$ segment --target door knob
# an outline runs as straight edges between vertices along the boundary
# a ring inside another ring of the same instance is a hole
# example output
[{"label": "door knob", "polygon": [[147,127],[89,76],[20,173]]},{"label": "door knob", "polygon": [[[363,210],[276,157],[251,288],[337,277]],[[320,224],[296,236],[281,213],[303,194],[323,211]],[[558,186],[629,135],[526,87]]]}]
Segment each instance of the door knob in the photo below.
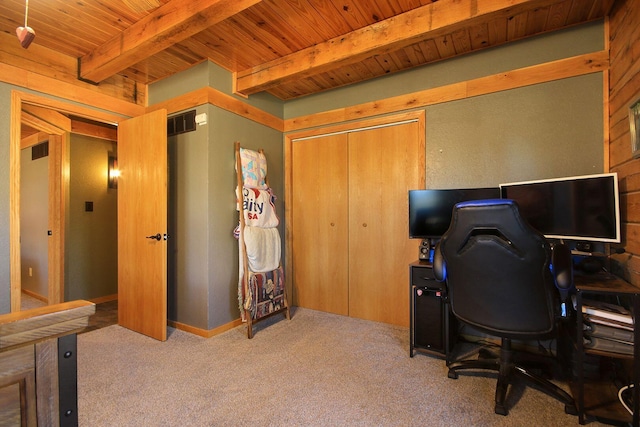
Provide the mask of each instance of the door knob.
[{"label": "door knob", "polygon": [[145,237],[148,239],[154,239],[158,241],[160,241],[162,239],[162,235],[159,233],[157,233],[157,234]]}]

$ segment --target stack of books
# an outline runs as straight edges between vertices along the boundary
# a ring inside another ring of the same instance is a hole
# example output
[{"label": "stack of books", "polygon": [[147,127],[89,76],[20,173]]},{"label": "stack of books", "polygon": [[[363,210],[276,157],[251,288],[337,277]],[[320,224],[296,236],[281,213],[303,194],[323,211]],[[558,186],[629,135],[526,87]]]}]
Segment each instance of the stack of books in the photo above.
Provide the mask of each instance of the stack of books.
[{"label": "stack of books", "polygon": [[[597,350],[622,354],[633,355],[634,349],[633,345],[634,341],[634,322],[632,313],[624,307],[614,304],[599,301],[587,300],[583,299],[582,304],[582,311],[584,318],[584,347]],[[576,308],[575,295],[573,298],[574,308]]]}]

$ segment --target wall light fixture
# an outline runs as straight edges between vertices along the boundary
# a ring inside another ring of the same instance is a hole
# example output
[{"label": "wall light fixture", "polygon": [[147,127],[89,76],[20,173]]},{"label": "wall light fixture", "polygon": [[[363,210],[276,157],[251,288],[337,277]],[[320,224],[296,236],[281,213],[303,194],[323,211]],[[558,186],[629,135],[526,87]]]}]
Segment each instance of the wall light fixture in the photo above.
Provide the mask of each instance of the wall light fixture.
[{"label": "wall light fixture", "polygon": [[120,174],[117,163],[117,157],[110,154],[108,157],[108,188],[115,189],[117,188],[117,181]]}]

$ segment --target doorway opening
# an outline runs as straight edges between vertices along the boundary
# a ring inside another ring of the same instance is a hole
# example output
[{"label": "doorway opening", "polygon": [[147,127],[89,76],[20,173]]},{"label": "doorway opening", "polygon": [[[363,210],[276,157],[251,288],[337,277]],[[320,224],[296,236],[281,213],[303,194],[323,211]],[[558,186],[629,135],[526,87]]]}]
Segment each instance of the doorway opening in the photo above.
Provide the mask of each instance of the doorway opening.
[{"label": "doorway opening", "polygon": [[[67,252],[81,250],[93,239],[100,240],[100,236],[95,236],[95,230],[109,227],[92,227],[82,235],[82,226],[87,227],[87,221],[95,221],[95,217],[82,219],[83,212],[76,212],[77,198],[86,199],[86,172],[82,172],[82,167],[96,170],[95,161],[77,162],[80,169],[72,172],[70,162],[74,156],[81,161],[88,147],[106,146],[113,152],[117,142],[116,117],[92,111],[84,107],[69,105],[37,96],[13,91],[12,95],[11,114],[11,170],[10,207],[11,213],[10,236],[11,278],[11,311],[75,299],[90,299],[96,303],[117,298],[117,275],[113,272],[114,290],[111,295],[104,293],[98,298],[77,297],[71,287],[65,288],[65,281],[85,273],[86,267],[69,262]],[[24,248],[26,230],[35,230],[38,245]],[[112,193],[113,204],[112,225],[111,230],[115,240],[117,226],[117,197]],[[31,156],[34,147],[40,147],[43,141],[47,141],[48,152],[41,156]],[[117,263],[117,250],[109,270],[117,270],[113,263]],[[97,253],[98,262],[105,258],[104,251]],[[38,218],[33,218],[33,212],[42,212]],[[81,185],[74,184],[74,176]],[[81,281],[85,283],[92,283],[91,279]],[[103,275],[99,271],[94,277]],[[106,154],[103,163],[107,164]],[[37,189],[33,190],[34,182]]]}]

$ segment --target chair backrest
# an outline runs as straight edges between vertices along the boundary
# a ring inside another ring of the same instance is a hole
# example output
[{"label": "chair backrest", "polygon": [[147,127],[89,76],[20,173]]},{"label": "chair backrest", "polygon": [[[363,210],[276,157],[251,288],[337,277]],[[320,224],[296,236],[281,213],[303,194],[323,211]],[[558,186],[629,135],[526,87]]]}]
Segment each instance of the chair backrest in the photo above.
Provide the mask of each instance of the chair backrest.
[{"label": "chair backrest", "polygon": [[559,305],[554,280],[550,270],[551,249],[546,239],[520,216],[517,204],[511,200],[499,199],[458,203],[455,207],[450,227],[441,240],[438,248],[446,269],[446,281],[453,314],[466,323],[497,336],[509,338],[539,338],[553,332]]}]

